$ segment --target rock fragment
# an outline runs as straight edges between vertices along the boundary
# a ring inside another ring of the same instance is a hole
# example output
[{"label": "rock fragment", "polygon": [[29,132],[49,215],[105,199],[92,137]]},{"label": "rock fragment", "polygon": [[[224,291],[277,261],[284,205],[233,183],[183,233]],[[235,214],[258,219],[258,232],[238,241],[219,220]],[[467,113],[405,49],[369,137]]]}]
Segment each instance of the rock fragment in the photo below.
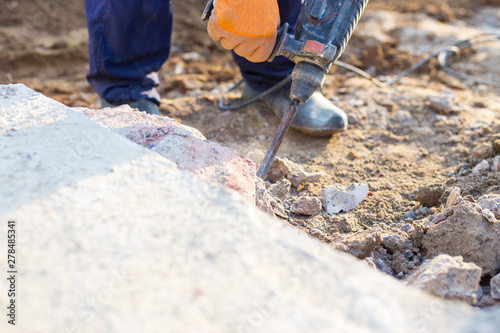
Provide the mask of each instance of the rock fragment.
[{"label": "rock fragment", "polygon": [[462,199],[462,197],[460,195],[461,191],[459,187],[456,187],[452,188],[449,195],[447,199],[445,208],[449,208],[459,203]]},{"label": "rock fragment", "polygon": [[461,256],[450,257],[449,255],[443,254],[425,263],[407,280],[407,284],[418,288],[436,296],[451,300],[459,300],[464,301],[472,305],[476,303],[477,294],[482,271],[480,267],[473,263],[464,262]]},{"label": "rock fragment", "polygon": [[495,157],[493,160],[492,167],[492,171],[496,172],[500,172],[500,155],[496,156]]},{"label": "rock fragment", "polygon": [[96,123],[130,140],[151,150],[176,163],[179,168],[187,170],[205,179],[233,189],[237,191],[253,203],[256,201],[256,190],[255,163],[237,154],[228,148],[207,140],[199,130],[185,126],[170,118],[151,115],[141,112],[134,111],[128,106],[96,110],[86,109],[75,109]]},{"label": "rock fragment", "polygon": [[372,251],[382,242],[382,230],[378,228],[372,228],[367,230],[361,231],[354,234],[345,234],[339,235],[337,239],[333,241],[330,245],[339,250],[350,253],[360,259],[364,259],[369,256]]},{"label": "rock fragment", "polygon": [[495,139],[493,142],[493,147],[496,153],[500,153],[500,137],[499,139]]},{"label": "rock fragment", "polygon": [[471,153],[471,157],[477,159],[483,160],[493,156],[495,152],[494,148],[493,147],[490,143],[481,143],[472,149]]},{"label": "rock fragment", "polygon": [[477,175],[486,174],[490,169],[490,165],[488,161],[488,160],[485,159],[475,166],[472,171],[472,174]]},{"label": "rock fragment", "polygon": [[288,195],[291,186],[291,182],[287,179],[284,178],[275,183],[270,186],[267,190],[270,195],[280,199],[283,203],[286,199]]},{"label": "rock fragment", "polygon": [[495,215],[496,219],[500,220],[500,195],[496,194],[488,194],[481,196],[478,200],[477,204],[484,209],[486,209],[490,211]]},{"label": "rock fragment", "polygon": [[454,111],[454,97],[451,91],[446,91],[444,92],[443,92],[439,95],[432,95],[428,96],[429,104],[430,102],[430,107],[439,113],[444,114],[450,113],[450,112]]},{"label": "rock fragment", "polygon": [[271,182],[276,182],[284,178],[288,179],[295,188],[297,188],[301,185],[307,182],[314,182],[319,180],[323,174],[322,172],[316,172],[310,173],[303,170],[300,166],[288,159],[284,158],[280,158],[276,157],[270,167],[267,177]]},{"label": "rock fragment", "polygon": [[445,188],[443,184],[430,184],[432,185],[425,186],[418,189],[416,194],[417,196],[417,200],[424,206],[430,207],[435,206],[441,197],[444,192]]},{"label": "rock fragment", "polygon": [[432,258],[444,253],[454,256],[462,256],[466,262],[474,262],[483,269],[483,275],[490,275],[496,273],[500,268],[500,220],[493,223],[487,220],[483,214],[483,209],[479,204],[464,200],[457,205],[447,209],[435,217],[430,223],[429,229],[422,237],[422,244],[423,250],[428,258]]},{"label": "rock fragment", "polygon": [[369,189],[368,184],[358,184],[356,183],[348,187],[337,184],[323,189],[321,193],[322,201],[326,211],[330,214],[336,214],[342,211],[347,212],[357,207],[367,196]]},{"label": "rock fragment", "polygon": [[290,207],[290,211],[295,214],[305,215],[312,216],[316,215],[322,210],[321,201],[316,197],[304,196],[300,196],[293,201]]},{"label": "rock fragment", "polygon": [[272,210],[275,215],[284,219],[288,219],[288,216],[284,207],[284,206],[283,202],[279,199],[275,197],[270,197],[270,203]]},{"label": "rock fragment", "polygon": [[500,273],[496,275],[490,280],[490,285],[491,295],[494,299],[499,300],[500,300]]}]

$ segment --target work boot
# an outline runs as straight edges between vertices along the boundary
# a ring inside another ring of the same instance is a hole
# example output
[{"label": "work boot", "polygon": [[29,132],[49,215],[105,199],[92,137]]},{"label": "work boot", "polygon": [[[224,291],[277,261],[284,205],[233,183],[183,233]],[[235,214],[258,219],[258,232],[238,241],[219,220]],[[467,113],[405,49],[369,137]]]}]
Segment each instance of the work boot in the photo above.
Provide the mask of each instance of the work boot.
[{"label": "work boot", "polygon": [[[291,129],[313,136],[329,136],[333,134],[347,129],[348,121],[345,112],[329,101],[321,92],[316,91],[306,103],[299,105],[297,113],[291,125]],[[264,97],[259,100],[266,106],[271,109],[278,118],[281,119],[291,103],[288,89],[284,91],[273,93]],[[243,99],[247,100],[256,96],[261,93],[249,87],[246,83],[243,93]]]},{"label": "work boot", "polygon": [[148,99],[144,99],[133,101],[116,101],[110,102],[102,98],[101,99],[101,108],[109,107],[113,108],[124,104],[128,105],[132,108],[141,111],[154,115],[161,115],[156,104],[152,101]]}]

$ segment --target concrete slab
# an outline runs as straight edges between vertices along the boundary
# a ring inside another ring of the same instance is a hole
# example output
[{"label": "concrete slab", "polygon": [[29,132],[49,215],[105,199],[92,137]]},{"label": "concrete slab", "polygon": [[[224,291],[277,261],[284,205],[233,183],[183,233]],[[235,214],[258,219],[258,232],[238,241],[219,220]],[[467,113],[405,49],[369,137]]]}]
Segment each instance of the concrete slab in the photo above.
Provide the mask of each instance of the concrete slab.
[{"label": "concrete slab", "polygon": [[[8,323],[5,314],[0,321],[0,332],[409,332],[497,332],[500,325],[500,312],[475,312],[466,306],[444,302],[426,295],[372,269],[348,255],[338,252],[260,211],[235,192],[205,181],[176,167],[172,162],[97,125],[71,109],[35,93],[21,85],[0,86],[0,217],[2,234],[7,234],[7,221],[15,218],[17,225],[17,316],[15,329]],[[7,312],[7,279],[1,278],[0,308]],[[0,237],[0,250],[5,259],[6,237]],[[0,272],[7,273],[6,261],[2,258]]]}]

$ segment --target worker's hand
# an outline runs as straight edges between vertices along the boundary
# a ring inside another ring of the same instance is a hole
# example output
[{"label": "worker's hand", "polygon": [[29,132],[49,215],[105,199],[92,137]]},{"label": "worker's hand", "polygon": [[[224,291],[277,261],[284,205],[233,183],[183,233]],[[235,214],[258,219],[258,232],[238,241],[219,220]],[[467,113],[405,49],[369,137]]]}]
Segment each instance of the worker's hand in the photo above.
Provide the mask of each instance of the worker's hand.
[{"label": "worker's hand", "polygon": [[207,29],[211,38],[216,41],[220,41],[222,46],[226,49],[235,51],[235,53],[247,59],[252,62],[262,62],[268,59],[273,49],[276,42],[277,30],[279,23],[279,10],[276,0],[216,0],[209,21]]}]

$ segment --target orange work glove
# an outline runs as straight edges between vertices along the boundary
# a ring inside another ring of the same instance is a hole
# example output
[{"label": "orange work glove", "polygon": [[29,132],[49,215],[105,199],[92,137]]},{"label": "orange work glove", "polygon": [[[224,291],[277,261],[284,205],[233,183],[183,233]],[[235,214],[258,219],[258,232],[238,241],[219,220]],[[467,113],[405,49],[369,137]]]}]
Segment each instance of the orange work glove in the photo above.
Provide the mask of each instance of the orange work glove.
[{"label": "orange work glove", "polygon": [[277,30],[279,23],[279,10],[276,0],[216,0],[209,21],[207,29],[210,36],[214,41],[220,41],[221,45],[226,49],[235,51],[235,53],[247,59],[252,62],[262,62],[268,59],[273,49],[276,42]]}]

